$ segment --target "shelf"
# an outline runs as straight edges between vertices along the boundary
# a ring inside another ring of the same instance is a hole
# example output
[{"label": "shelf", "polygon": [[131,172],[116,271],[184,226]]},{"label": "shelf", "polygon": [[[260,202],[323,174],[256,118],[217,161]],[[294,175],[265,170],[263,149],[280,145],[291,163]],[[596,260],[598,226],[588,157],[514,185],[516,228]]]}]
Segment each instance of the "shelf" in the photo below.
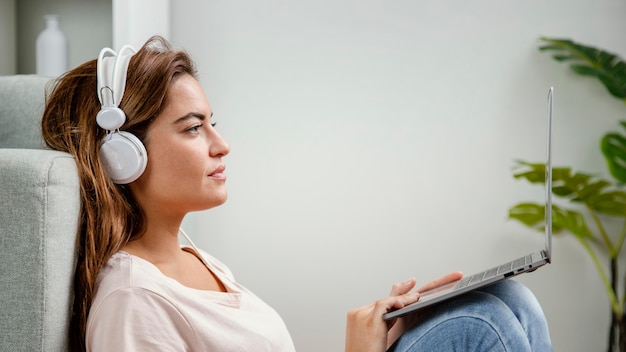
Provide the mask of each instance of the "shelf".
[{"label": "shelf", "polygon": [[164,0],[1,0],[0,5],[0,44],[5,49],[0,54],[0,75],[35,73],[35,44],[37,36],[45,27],[44,14],[55,14],[60,16],[60,27],[67,37],[69,46],[69,68],[74,67],[88,60],[96,58],[101,48],[118,46],[128,43],[138,46],[152,34],[160,34],[169,38],[170,24],[170,0]]}]

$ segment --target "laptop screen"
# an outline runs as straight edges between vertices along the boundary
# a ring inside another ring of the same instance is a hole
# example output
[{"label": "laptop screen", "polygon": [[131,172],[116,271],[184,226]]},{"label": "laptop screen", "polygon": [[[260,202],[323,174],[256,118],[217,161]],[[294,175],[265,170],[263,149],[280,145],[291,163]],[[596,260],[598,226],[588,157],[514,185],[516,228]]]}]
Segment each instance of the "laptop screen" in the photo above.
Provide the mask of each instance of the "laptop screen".
[{"label": "laptop screen", "polygon": [[554,88],[550,87],[548,94],[548,117],[547,140],[547,158],[545,170],[545,192],[546,201],[544,215],[545,213],[545,219],[546,249],[548,260],[551,261],[552,243],[552,238],[551,234],[552,230],[552,128],[553,106],[553,94]]}]

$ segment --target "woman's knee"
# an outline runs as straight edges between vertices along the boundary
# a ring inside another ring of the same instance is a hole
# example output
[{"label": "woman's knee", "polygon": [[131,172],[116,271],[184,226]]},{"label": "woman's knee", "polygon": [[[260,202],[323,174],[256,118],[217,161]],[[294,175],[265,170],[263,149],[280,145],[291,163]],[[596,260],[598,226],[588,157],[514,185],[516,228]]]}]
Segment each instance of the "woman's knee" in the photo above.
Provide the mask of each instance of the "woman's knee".
[{"label": "woman's knee", "polygon": [[500,300],[507,305],[525,331],[534,350],[547,351],[551,351],[551,342],[547,320],[538,300],[529,288],[519,282],[512,280],[506,280],[480,290],[482,292],[492,295]]},{"label": "woman's knee", "polygon": [[514,315],[503,302],[491,295],[480,292],[471,292],[456,299],[438,305],[423,314],[415,325],[401,337],[397,344],[396,351],[531,351],[527,335]]}]

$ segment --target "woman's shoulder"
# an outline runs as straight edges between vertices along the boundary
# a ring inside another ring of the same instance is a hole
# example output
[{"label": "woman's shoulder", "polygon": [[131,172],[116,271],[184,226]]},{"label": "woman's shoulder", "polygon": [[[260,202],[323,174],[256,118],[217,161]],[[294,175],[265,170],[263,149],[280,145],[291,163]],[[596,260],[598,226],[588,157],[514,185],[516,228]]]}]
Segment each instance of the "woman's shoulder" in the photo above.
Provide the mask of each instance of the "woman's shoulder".
[{"label": "woman's shoulder", "polygon": [[99,298],[101,299],[121,290],[132,291],[154,292],[158,293],[163,290],[164,285],[167,285],[167,281],[163,274],[151,263],[139,257],[135,256],[123,251],[119,251],[111,256],[99,273],[97,278],[94,295],[94,304]]},{"label": "woman's shoulder", "polygon": [[[181,311],[175,295],[171,295],[170,284],[165,277],[150,263],[140,258],[124,252],[118,252],[111,257],[99,274],[93,301],[88,315],[86,339],[90,346],[108,346],[112,350],[138,350],[137,346],[147,346],[155,341],[149,339],[165,339],[161,343],[183,344],[194,339],[193,331],[185,316],[185,312]],[[133,329],[124,329],[119,326],[131,326]],[[175,338],[181,333],[185,338]],[[165,337],[175,332],[174,336]],[[175,348],[180,350],[184,348]]]},{"label": "woman's shoulder", "polygon": [[124,283],[130,285],[137,284],[136,280],[131,280],[136,273],[140,272],[151,276],[159,273],[158,268],[148,261],[125,251],[118,251],[112,255],[104,266],[100,271],[98,275],[98,281],[103,281],[108,278],[112,277],[116,277],[123,280]]}]

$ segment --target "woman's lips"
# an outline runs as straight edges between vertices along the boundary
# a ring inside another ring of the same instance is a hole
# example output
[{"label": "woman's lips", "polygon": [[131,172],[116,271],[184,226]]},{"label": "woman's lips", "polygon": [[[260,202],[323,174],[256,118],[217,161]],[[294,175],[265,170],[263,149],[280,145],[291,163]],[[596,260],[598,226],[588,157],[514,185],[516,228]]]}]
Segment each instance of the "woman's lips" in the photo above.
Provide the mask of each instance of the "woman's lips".
[{"label": "woman's lips", "polygon": [[220,180],[225,180],[226,178],[226,176],[224,172],[225,170],[225,165],[219,165],[215,170],[208,175],[209,177]]}]

